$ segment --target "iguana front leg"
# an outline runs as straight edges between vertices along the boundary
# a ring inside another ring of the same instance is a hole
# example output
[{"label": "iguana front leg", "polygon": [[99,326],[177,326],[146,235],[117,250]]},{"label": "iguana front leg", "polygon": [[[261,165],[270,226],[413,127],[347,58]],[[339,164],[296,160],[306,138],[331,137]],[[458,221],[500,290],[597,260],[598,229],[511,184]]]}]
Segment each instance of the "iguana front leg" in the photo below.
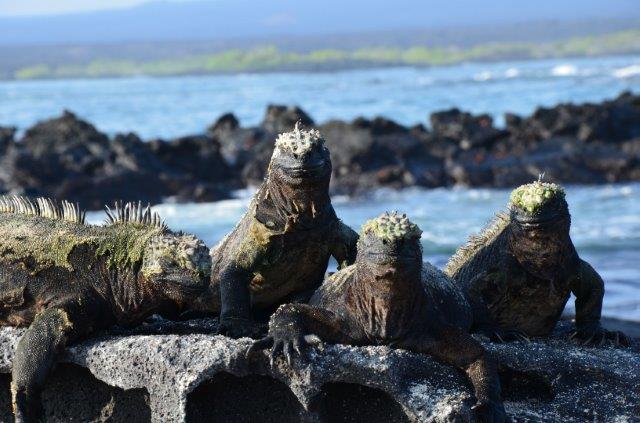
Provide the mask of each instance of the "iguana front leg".
[{"label": "iguana front leg", "polygon": [[356,345],[362,343],[362,338],[355,333],[348,332],[352,326],[346,320],[334,312],[318,307],[302,304],[284,304],[272,315],[269,325],[269,332],[268,336],[254,343],[249,349],[248,354],[253,352],[271,348],[271,362],[273,363],[278,354],[282,353],[290,365],[295,351],[300,356],[304,349],[312,345],[318,345],[323,342]]},{"label": "iguana front leg", "polygon": [[357,244],[359,237],[357,233],[343,222],[339,221],[337,231],[336,230],[335,238],[331,246],[331,254],[336,260],[338,264],[338,269],[342,269],[354,263],[357,255]]},{"label": "iguana front leg", "polygon": [[472,407],[481,422],[506,422],[506,414],[502,402],[500,384],[496,363],[479,343],[468,334],[457,327],[447,326],[437,331],[433,337],[416,335],[410,337],[406,340],[397,342],[394,346],[416,352],[429,354],[437,360],[454,366],[464,371],[472,383],[477,403]]},{"label": "iguana front leg", "polygon": [[87,333],[92,326],[91,318],[83,313],[79,313],[71,306],[60,306],[48,309],[38,314],[17,345],[13,364],[11,388],[12,404],[16,423],[32,423],[42,421],[42,407],[40,401],[40,394],[43,388],[47,377],[59,354],[68,343]]},{"label": "iguana front leg", "polygon": [[220,283],[221,305],[219,333],[233,338],[250,337],[255,336],[259,331],[259,325],[253,321],[251,313],[251,301],[249,284],[251,280],[252,274],[249,270],[244,269],[231,264],[220,274]]},{"label": "iguana front leg", "polygon": [[608,342],[612,342],[616,346],[629,346],[629,339],[621,331],[609,331],[601,327],[600,323],[602,304],[604,293],[604,282],[597,272],[586,262],[581,260],[580,262],[579,277],[575,279],[572,287],[572,291],[576,297],[575,305],[576,311],[576,330],[569,336],[584,345],[603,345]]}]

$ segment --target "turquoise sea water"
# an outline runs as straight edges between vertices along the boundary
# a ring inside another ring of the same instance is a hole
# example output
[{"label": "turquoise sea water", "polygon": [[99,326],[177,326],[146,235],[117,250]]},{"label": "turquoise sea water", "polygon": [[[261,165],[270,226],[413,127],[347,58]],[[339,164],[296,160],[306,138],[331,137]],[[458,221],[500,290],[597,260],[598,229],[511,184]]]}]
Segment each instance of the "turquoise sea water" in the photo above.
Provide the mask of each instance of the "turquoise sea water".
[{"label": "turquoise sea water", "polygon": [[623,90],[640,90],[640,56],[469,64],[431,68],[392,68],[319,73],[287,73],[192,76],[157,78],[140,77],[136,78],[35,81],[0,81],[0,125],[15,125],[22,129],[36,122],[59,114],[63,108],[71,109],[109,133],[134,131],[143,137],[172,137],[201,132],[221,114],[229,111],[236,114],[243,125],[255,125],[262,119],[265,107],[268,103],[299,104],[319,123],[332,118],[349,119],[359,116],[383,115],[405,124],[426,123],[430,112],[456,106],[476,113],[487,112],[495,116],[499,124],[505,111],[528,115],[538,105],[552,106],[560,102],[598,101],[616,96]]},{"label": "turquoise sea water", "polygon": [[[495,116],[499,125],[505,111],[528,114],[538,105],[552,106],[559,102],[599,101],[617,96],[622,90],[640,91],[640,55],[592,59],[571,59],[485,64],[469,64],[431,69],[393,68],[324,73],[262,74],[188,77],[45,81],[0,81],[0,125],[14,125],[23,130],[37,121],[59,114],[63,108],[71,109],[107,133],[135,131],[145,138],[158,137],[167,138],[200,132],[221,114],[228,111],[236,113],[244,126],[258,124],[268,103],[299,104],[318,122],[332,118],[349,119],[362,115],[369,117],[382,114],[404,124],[427,123],[428,113],[455,106],[478,113],[487,112]],[[568,187],[568,197],[573,217],[572,236],[580,254],[600,272],[606,283],[604,315],[640,321],[640,183],[612,186]],[[401,192],[379,191],[360,199],[334,198],[338,214],[348,224],[358,229],[365,220],[388,210],[406,211],[422,228],[425,258],[442,267],[450,254],[471,234],[477,232],[507,201],[509,191],[482,189],[424,190],[410,189]],[[164,204],[156,207],[172,228],[193,232],[213,246],[231,228],[246,209],[250,195],[248,191],[240,193],[238,198],[211,204]],[[91,213],[91,221],[102,221],[103,213]]]}]

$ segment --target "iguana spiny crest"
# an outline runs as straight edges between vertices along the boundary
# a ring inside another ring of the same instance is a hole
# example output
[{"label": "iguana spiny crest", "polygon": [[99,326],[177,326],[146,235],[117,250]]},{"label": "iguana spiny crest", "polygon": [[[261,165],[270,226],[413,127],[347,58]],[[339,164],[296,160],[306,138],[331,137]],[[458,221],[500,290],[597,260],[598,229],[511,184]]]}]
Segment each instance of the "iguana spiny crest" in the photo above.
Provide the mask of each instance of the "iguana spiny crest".
[{"label": "iguana spiny crest", "polygon": [[150,206],[149,204],[143,208],[142,203],[138,202],[137,204],[129,202],[125,204],[121,201],[116,202],[113,211],[109,206],[105,206],[105,211],[107,215],[106,224],[110,225],[131,223],[146,226],[155,227],[161,229],[168,229],[164,221],[157,212],[151,212]]},{"label": "iguana spiny crest", "polygon": [[394,242],[401,239],[420,239],[422,232],[418,226],[410,221],[405,214],[400,214],[396,211],[390,212],[386,212],[374,219],[367,221],[363,226],[361,230],[361,238],[368,234],[372,234],[379,238],[390,242]]},{"label": "iguana spiny crest", "polygon": [[274,154],[278,154],[280,152],[289,152],[301,156],[307,154],[317,147],[323,147],[325,142],[318,131],[314,129],[308,130],[300,128],[300,122],[297,122],[293,130],[289,132],[281,133],[276,140],[275,146],[276,148]]},{"label": "iguana spiny crest", "polygon": [[523,185],[513,190],[510,196],[510,207],[516,207],[530,214],[535,214],[546,205],[554,201],[565,198],[565,192],[563,188],[556,184],[542,181],[540,179],[535,182]]},{"label": "iguana spiny crest", "polygon": [[383,265],[409,261],[417,265],[417,270],[422,262],[422,250],[420,239],[422,231],[403,214],[396,212],[387,212],[374,219],[370,220],[363,225],[358,243],[358,254],[356,262],[363,262],[379,264]]},{"label": "iguana spiny crest", "polygon": [[43,217],[55,220],[59,220],[81,224],[85,224],[86,211],[81,210],[78,203],[74,204],[67,201],[63,201],[59,203],[55,200],[47,198],[36,198],[35,201],[27,197],[19,196],[2,196],[0,199],[0,213],[9,213]]}]

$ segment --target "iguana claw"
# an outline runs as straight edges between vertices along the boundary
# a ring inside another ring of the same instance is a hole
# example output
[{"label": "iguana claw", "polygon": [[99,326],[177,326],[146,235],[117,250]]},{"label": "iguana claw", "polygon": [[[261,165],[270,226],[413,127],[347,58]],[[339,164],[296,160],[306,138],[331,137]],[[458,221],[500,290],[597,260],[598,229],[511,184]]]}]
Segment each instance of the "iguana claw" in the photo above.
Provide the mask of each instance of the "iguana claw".
[{"label": "iguana claw", "polygon": [[629,346],[629,340],[626,335],[619,331],[610,331],[598,326],[594,329],[590,330],[580,330],[578,329],[573,331],[569,334],[568,339],[582,346],[592,346],[601,347],[609,344],[615,347],[624,347]]}]

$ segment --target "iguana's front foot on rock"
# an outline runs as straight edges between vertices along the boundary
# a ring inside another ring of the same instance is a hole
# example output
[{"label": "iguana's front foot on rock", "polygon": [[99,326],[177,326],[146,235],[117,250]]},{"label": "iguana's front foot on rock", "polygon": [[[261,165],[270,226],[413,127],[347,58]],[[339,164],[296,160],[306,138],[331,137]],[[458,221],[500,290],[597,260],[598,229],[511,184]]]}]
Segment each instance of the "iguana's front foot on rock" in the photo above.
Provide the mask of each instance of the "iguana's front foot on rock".
[{"label": "iguana's front foot on rock", "polygon": [[282,354],[291,367],[295,354],[302,356],[309,347],[323,344],[318,336],[314,335],[306,334],[305,331],[296,319],[282,319],[277,313],[272,318],[269,328],[269,334],[252,345],[247,352],[248,355],[254,352],[271,348],[270,357],[270,363],[273,365],[278,355]]},{"label": "iguana's front foot on rock", "polygon": [[218,330],[218,334],[230,337],[236,339],[245,337],[256,338],[263,336],[266,331],[266,324],[258,323],[250,319],[242,318],[236,318],[228,317],[226,318],[221,318]]},{"label": "iguana's front foot on rock", "polygon": [[472,408],[478,420],[483,423],[502,423],[508,421],[504,407],[501,403],[493,401],[478,401]]},{"label": "iguana's front foot on rock", "polygon": [[492,328],[481,331],[481,333],[488,337],[492,342],[499,343],[504,343],[520,341],[521,342],[531,342],[530,337],[524,332],[519,330],[513,329],[509,329]]},{"label": "iguana's front foot on rock", "polygon": [[583,346],[598,346],[611,345],[615,347],[628,347],[630,344],[629,339],[625,334],[620,331],[610,331],[603,328],[599,325],[595,326],[596,327],[588,328],[576,329],[569,334],[569,340]]}]

